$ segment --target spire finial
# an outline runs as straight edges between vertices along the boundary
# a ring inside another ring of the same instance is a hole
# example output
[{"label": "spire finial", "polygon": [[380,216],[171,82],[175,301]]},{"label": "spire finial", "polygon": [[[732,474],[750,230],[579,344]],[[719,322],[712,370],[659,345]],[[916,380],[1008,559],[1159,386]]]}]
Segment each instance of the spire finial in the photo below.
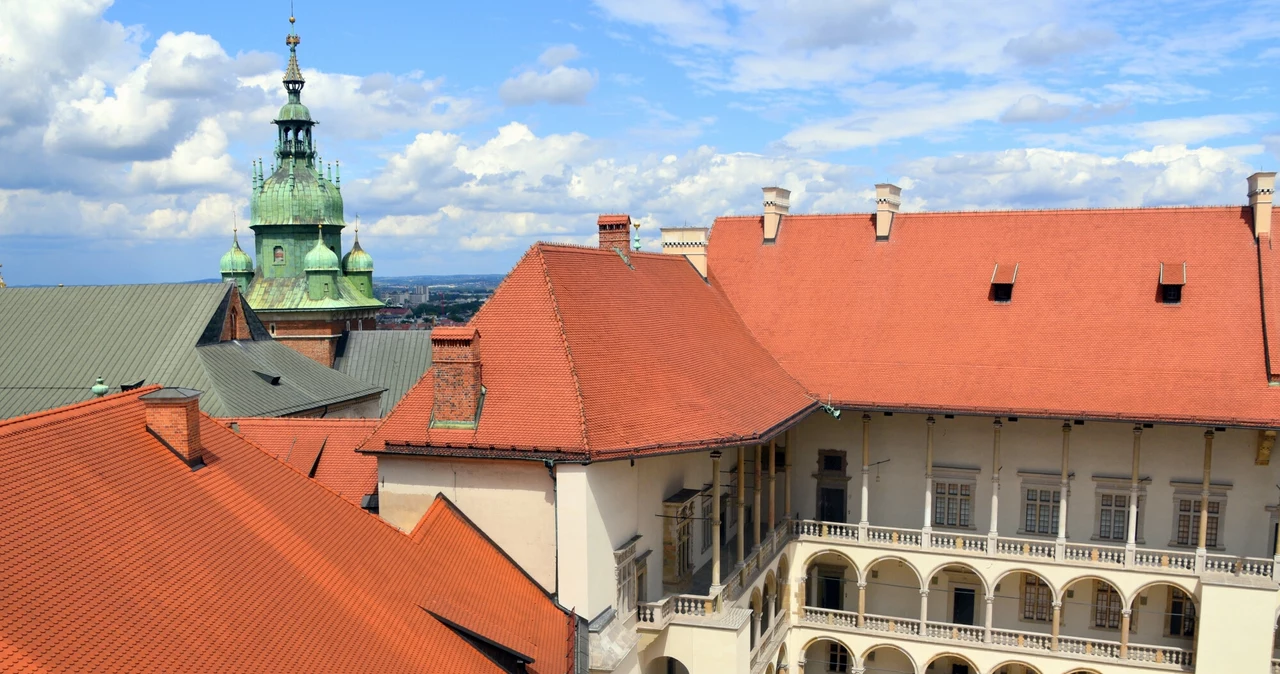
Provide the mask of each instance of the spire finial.
[{"label": "spire finial", "polygon": [[[6,288],[6,285],[2,276],[1,274],[0,277],[0,289],[5,288]],[[3,264],[0,264],[0,268],[2,268]]]},{"label": "spire finial", "polygon": [[290,55],[283,81],[291,102],[297,102],[305,81],[301,74],[296,55],[296,49],[301,40],[293,28],[295,20],[291,10],[290,21],[291,27],[285,41],[290,50]]},{"label": "spire finial", "polygon": [[233,208],[233,248],[239,248],[238,239],[238,215]]}]

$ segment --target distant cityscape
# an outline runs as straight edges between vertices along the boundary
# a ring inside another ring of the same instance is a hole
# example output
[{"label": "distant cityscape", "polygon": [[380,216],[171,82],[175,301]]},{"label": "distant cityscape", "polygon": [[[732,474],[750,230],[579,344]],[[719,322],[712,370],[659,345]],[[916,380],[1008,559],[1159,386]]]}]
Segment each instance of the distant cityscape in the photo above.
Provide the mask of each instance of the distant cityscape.
[{"label": "distant cityscape", "polygon": [[377,329],[406,330],[420,329],[427,330],[436,325],[449,325],[466,323],[484,304],[504,278],[502,274],[480,275],[430,275],[391,277],[374,279],[374,295],[387,305],[376,313]]}]

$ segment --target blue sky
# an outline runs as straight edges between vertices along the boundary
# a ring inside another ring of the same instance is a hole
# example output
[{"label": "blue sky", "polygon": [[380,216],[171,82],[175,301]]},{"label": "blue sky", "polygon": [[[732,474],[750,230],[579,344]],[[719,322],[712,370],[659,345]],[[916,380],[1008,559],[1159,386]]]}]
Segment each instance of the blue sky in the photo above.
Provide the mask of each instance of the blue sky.
[{"label": "blue sky", "polygon": [[[505,272],[536,239],[591,243],[598,212],[629,212],[651,248],[660,226],[708,225],[717,215],[760,211],[760,187],[776,183],[793,190],[793,212],[869,211],[874,182],[902,184],[906,209],[1043,208],[1245,203],[1244,177],[1280,165],[1280,107],[1275,83],[1280,54],[1280,7],[1275,3],[986,2],[681,0],[563,2],[410,3],[373,1],[361,3],[308,1],[297,4],[300,60],[323,157],[342,160],[348,222],[360,214],[362,242],[382,275]],[[228,244],[233,216],[247,220],[250,159],[269,155],[275,133],[269,122],[281,103],[288,2],[44,0],[0,6],[0,265],[9,284],[152,282],[212,277]]]}]

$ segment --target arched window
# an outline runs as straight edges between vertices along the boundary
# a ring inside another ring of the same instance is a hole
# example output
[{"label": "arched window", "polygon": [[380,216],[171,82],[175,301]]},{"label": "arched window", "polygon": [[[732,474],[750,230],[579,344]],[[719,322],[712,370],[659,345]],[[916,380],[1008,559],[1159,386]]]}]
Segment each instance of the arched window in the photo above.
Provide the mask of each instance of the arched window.
[{"label": "arched window", "polygon": [[283,264],[285,260],[284,257],[284,251],[283,247],[279,246],[275,246],[273,250],[273,258],[275,264]]}]

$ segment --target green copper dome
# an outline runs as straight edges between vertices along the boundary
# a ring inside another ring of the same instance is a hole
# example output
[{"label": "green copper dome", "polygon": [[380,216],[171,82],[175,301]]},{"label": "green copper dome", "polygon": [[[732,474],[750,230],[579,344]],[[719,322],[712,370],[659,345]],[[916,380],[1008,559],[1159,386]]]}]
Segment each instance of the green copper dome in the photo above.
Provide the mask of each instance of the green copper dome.
[{"label": "green copper dome", "polygon": [[291,102],[286,103],[280,110],[277,116],[277,121],[312,121],[308,108],[300,102]]},{"label": "green copper dome", "polygon": [[336,253],[324,245],[323,237],[318,237],[315,245],[306,255],[304,259],[304,269],[307,271],[340,271],[339,259]]},{"label": "green copper dome", "polygon": [[343,200],[339,187],[324,177],[311,164],[310,160],[286,157],[274,173],[261,182],[251,197],[251,226],[268,225],[313,225],[318,224],[343,226]]},{"label": "green copper dome", "polygon": [[253,261],[251,257],[242,250],[238,242],[238,234],[233,234],[233,245],[231,249],[222,256],[220,264],[220,272],[223,274],[246,273],[252,273],[254,268]]},{"label": "green copper dome", "polygon": [[358,238],[358,228],[357,226],[355,240],[352,248],[343,258],[342,263],[342,267],[345,274],[349,274],[359,272],[373,272],[373,261],[371,256],[361,248]]}]

